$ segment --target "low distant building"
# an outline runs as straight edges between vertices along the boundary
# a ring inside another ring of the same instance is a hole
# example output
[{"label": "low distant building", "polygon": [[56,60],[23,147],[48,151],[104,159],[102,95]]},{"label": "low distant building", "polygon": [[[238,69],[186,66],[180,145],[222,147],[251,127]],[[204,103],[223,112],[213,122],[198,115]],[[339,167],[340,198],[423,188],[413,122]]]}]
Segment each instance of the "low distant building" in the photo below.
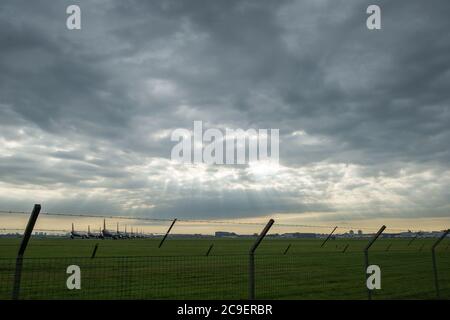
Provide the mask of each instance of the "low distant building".
[{"label": "low distant building", "polygon": [[215,232],[215,237],[237,237],[237,234],[233,232],[232,232],[219,231]]},{"label": "low distant building", "polygon": [[287,233],[283,234],[284,237],[289,238],[315,238],[318,236],[314,233],[301,233],[295,232],[297,233]]}]

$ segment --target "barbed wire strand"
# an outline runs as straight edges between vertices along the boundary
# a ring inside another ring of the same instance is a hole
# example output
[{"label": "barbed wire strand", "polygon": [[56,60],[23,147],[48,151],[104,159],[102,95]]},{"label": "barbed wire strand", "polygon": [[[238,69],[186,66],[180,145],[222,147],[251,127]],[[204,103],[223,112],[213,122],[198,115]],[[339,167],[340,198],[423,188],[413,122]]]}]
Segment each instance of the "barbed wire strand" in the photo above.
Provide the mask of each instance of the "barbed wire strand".
[{"label": "barbed wire strand", "polygon": [[[101,215],[84,213],[65,213],[45,212],[41,212],[41,215],[61,217],[93,218],[100,218],[118,220],[131,220],[142,221],[165,222],[170,222],[174,219],[166,218],[140,217],[132,216],[109,215],[99,214]],[[328,229],[336,228],[342,230],[367,230],[374,231],[378,230],[377,227],[364,227],[352,225],[321,225],[277,223],[273,227],[311,228]],[[260,226],[265,226],[265,222],[252,222],[238,221],[216,220],[194,219],[177,219],[178,223],[204,224],[235,225]],[[388,231],[420,233],[425,230],[414,230],[411,228],[388,228]],[[29,212],[5,210],[0,210],[0,214],[18,214],[29,215]]]}]

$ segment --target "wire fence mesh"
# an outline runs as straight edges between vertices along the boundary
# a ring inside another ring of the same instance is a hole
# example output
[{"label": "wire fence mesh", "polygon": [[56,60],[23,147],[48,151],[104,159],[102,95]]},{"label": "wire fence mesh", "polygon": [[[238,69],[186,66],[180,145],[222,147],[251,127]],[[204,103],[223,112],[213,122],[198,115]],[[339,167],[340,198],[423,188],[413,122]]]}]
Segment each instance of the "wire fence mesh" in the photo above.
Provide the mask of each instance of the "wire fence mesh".
[{"label": "wire fence mesh", "polygon": [[[24,259],[20,292],[20,299],[244,299],[246,295],[246,257],[242,255],[234,256],[170,256],[136,257],[80,258],[34,258]],[[15,267],[15,260],[9,259],[0,259],[0,278],[2,285],[0,289],[0,299],[9,299],[12,293]],[[69,290],[65,284],[70,275],[65,272],[70,265],[79,266],[81,271],[81,289]]]},{"label": "wire fence mesh", "polygon": [[[201,255],[129,257],[74,258],[28,258],[24,259],[19,299],[248,299],[248,254],[228,255],[209,255]],[[367,299],[362,252],[354,251],[343,253],[337,252],[317,252],[301,254],[260,254],[255,256],[256,299]],[[374,292],[373,299],[436,299],[430,252],[398,250],[393,252],[378,251],[371,254],[371,263],[379,265],[382,271],[382,289]],[[13,288],[15,265],[15,259],[0,259],[0,299],[10,299]],[[441,298],[450,299],[450,253],[442,251],[438,255],[439,269],[439,282],[441,289]],[[66,283],[69,276],[66,272],[69,265],[78,265],[81,271],[81,289],[68,290]]]},{"label": "wire fence mesh", "polygon": [[[40,223],[29,243],[24,261],[20,291],[20,299],[247,299],[249,295],[249,250],[265,223],[250,221],[178,220],[136,217],[100,216],[85,214],[41,213]],[[257,250],[255,257],[255,294],[257,299],[367,299],[367,292],[363,250],[379,228],[275,223]],[[382,289],[373,291],[373,299],[436,299],[436,288],[430,249],[442,232],[413,232],[405,228],[389,228],[390,233],[382,235],[370,249],[370,263],[381,267]],[[4,219],[7,228],[0,229],[0,233],[7,234],[0,243],[0,276],[0,299],[9,299],[12,295],[17,250],[21,241],[20,230],[26,222],[27,213],[0,211],[5,217],[14,215],[14,219]],[[444,240],[436,251],[440,298],[450,299],[450,254],[448,239]],[[81,290],[69,290],[65,284],[69,275],[65,272],[70,264],[81,268]],[[99,237],[83,237],[71,240],[69,235],[98,229],[100,235],[106,229],[118,236],[106,240]],[[70,226],[76,218],[75,229],[54,229],[60,226]],[[95,259],[90,259],[95,247]],[[173,223],[173,231],[167,232]],[[167,241],[161,243],[163,236]]]}]

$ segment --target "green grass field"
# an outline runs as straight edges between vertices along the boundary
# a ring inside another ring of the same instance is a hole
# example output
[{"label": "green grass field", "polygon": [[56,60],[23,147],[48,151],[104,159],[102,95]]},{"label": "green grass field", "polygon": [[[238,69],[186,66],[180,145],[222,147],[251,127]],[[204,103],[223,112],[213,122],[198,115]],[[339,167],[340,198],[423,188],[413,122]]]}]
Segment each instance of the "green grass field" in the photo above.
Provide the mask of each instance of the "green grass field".
[{"label": "green grass field", "polygon": [[[20,297],[26,299],[247,299],[248,251],[253,239],[177,239],[169,238],[162,248],[158,248],[159,239],[109,240],[32,239],[26,253]],[[365,283],[363,249],[368,240],[330,240],[324,248],[320,248],[321,240],[293,240],[269,239],[264,240],[258,249],[256,257],[256,298],[263,299],[367,299]],[[370,263],[380,265],[382,289],[374,292],[373,299],[436,299],[436,294],[431,256],[431,246],[435,239],[418,239],[408,246],[409,239],[379,239],[370,250]],[[11,295],[15,258],[20,239],[0,239],[0,299],[9,299]],[[437,257],[441,298],[450,298],[450,257],[449,240],[444,240],[437,250]],[[68,290],[66,286],[66,267],[73,264],[80,266],[82,275],[82,290]],[[100,245],[95,259],[89,258],[96,243]],[[209,256],[204,256],[210,245],[215,244]],[[289,243],[291,247],[286,255],[282,254]],[[348,243],[347,252],[341,252]],[[391,244],[390,250],[385,250]]]}]

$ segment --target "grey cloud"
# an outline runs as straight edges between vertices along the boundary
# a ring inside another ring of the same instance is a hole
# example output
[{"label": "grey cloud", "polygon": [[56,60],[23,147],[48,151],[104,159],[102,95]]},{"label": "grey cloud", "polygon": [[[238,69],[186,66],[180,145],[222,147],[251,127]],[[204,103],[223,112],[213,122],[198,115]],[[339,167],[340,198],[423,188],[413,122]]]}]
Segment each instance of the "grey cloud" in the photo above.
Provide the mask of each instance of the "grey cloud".
[{"label": "grey cloud", "polygon": [[[367,179],[401,179],[404,169],[413,168],[412,175],[431,171],[438,187],[432,190],[419,185],[421,205],[427,205],[425,199],[444,207],[448,181],[442,177],[449,171],[450,109],[450,54],[448,1],[377,1],[382,8],[382,31],[370,32],[365,27],[365,9],[370,1],[165,1],[155,2],[133,1],[74,1],[82,6],[83,30],[74,32],[65,29],[65,2],[40,1],[34,2],[7,0],[0,5],[0,138],[20,145],[7,146],[8,153],[0,158],[1,181],[17,188],[23,185],[41,186],[58,185],[86,194],[99,188],[121,193],[110,209],[120,209],[121,204],[131,202],[156,205],[154,209],[141,213],[156,215],[182,214],[191,217],[254,216],[282,212],[328,211],[334,206],[327,202],[305,203],[301,192],[290,194],[285,190],[274,198],[257,200],[255,191],[227,195],[222,204],[218,185],[209,193],[201,193],[202,187],[194,184],[189,192],[177,198],[160,189],[176,185],[174,173],[155,163],[145,172],[134,172],[154,159],[168,158],[173,145],[168,136],[157,138],[153,134],[181,127],[191,129],[193,120],[204,120],[208,125],[281,129],[280,164],[291,169],[290,176],[300,175],[301,169],[320,165],[354,164],[360,166],[359,177]],[[313,191],[325,195],[343,179],[341,172],[322,172],[308,173]],[[240,168],[236,183],[244,184],[255,183],[245,168]],[[352,181],[343,190],[366,190],[367,181]],[[108,206],[106,198],[88,209],[95,211]],[[405,208],[397,214],[401,216],[415,215],[412,208]],[[445,209],[435,209],[423,215],[442,215]],[[415,200],[416,195],[399,192],[399,196]],[[305,131],[306,136],[292,136],[295,131]],[[421,181],[408,180],[412,188]],[[72,208],[74,202],[58,200]]]}]

